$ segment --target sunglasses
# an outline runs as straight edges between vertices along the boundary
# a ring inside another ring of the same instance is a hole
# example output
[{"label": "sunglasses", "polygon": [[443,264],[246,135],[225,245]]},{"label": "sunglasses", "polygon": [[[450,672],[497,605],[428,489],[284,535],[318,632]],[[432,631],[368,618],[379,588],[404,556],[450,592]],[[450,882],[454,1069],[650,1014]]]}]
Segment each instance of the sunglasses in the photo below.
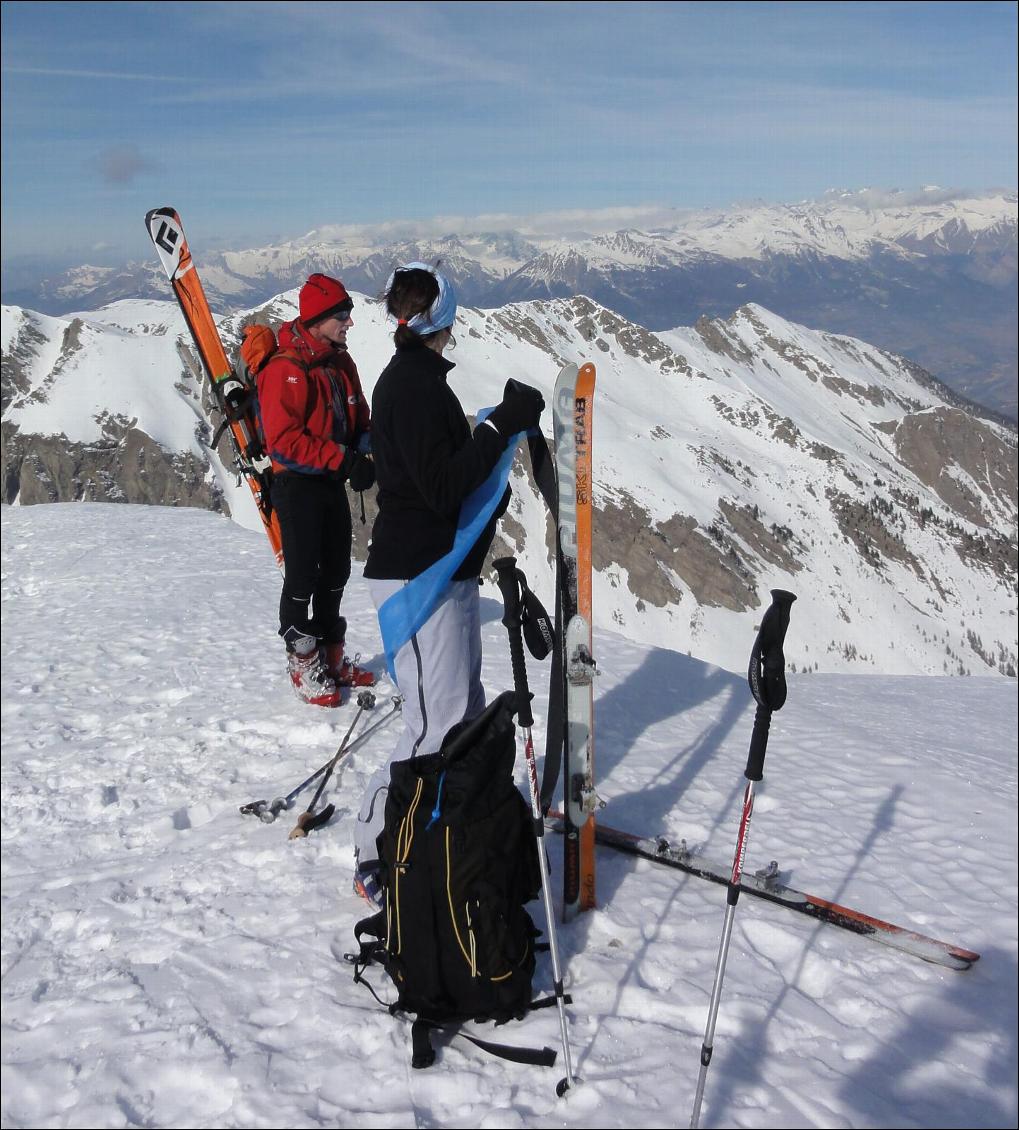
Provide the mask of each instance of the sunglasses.
[{"label": "sunglasses", "polygon": [[347,322],[352,320],[352,306],[335,311],[331,316],[336,320],[342,322]]}]

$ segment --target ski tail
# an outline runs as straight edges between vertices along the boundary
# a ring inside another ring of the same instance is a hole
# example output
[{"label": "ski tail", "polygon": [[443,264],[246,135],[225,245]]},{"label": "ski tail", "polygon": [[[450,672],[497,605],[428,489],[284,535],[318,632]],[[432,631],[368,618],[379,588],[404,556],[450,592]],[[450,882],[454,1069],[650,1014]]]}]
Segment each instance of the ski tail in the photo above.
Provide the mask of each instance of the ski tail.
[{"label": "ski tail", "polygon": [[171,206],[149,210],[146,216],[146,227],[177,300],[222,415],[228,425],[238,469],[248,483],[278,566],[283,569],[282,541],[278,521],[270,503],[271,465],[263,450],[254,414],[254,389],[238,378],[227,356],[198,272],[195,267],[179,215]]}]

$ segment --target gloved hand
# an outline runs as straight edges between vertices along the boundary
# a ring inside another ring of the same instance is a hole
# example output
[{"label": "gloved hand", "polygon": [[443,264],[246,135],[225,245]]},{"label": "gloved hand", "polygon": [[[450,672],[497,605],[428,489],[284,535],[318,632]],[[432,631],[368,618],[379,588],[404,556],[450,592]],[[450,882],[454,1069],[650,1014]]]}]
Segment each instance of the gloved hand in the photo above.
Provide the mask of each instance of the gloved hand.
[{"label": "gloved hand", "polygon": [[537,389],[513,379],[507,381],[502,400],[488,417],[486,422],[490,422],[504,438],[508,439],[518,433],[537,426],[545,405],[541,393]]},{"label": "gloved hand", "polygon": [[356,452],[350,465],[347,482],[352,490],[359,493],[369,489],[374,485],[376,478],[373,458]]}]

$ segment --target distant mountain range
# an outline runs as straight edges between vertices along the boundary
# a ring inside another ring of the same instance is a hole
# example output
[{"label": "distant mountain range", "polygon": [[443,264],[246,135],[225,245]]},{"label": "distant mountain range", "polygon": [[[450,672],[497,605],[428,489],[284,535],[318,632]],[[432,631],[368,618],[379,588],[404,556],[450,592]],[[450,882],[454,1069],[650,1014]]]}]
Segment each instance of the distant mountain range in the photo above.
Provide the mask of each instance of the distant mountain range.
[{"label": "distant mountain range", "polygon": [[[774,586],[798,593],[798,630],[788,658],[797,669],[917,673],[1016,673],[1017,453],[1015,425],[967,403],[912,362],[853,338],[807,329],[752,303],[723,318],[700,318],[694,326],[655,333],[584,296],[522,302],[488,310],[461,308],[451,381],[469,412],[497,401],[507,377],[532,381],[549,394],[564,360],[592,359],[599,369],[594,429],[596,624],[736,670],[745,664],[745,645]],[[172,302],[135,299],[76,316],[50,316],[6,306],[2,316],[3,502],[23,504],[83,499],[210,507],[257,529],[250,496],[232,475],[225,441],[214,452],[207,388],[182,365],[175,346],[186,330]],[[515,552],[539,594],[550,600],[550,527],[522,456],[517,458],[513,498],[496,549]],[[391,332],[378,305],[358,295],[351,347],[369,392],[391,353]],[[242,323],[295,316],[296,289],[221,320],[224,341],[237,341]],[[357,527],[357,554],[363,556],[375,503],[368,498],[369,525]],[[267,545],[264,568],[274,569]]]},{"label": "distant mountain range", "polygon": [[[647,329],[661,330],[727,314],[746,303],[759,304],[785,318],[823,330],[853,335],[913,360],[965,396],[1013,418],[1017,418],[1017,198],[1013,192],[958,197],[934,189],[923,195],[876,200],[869,193],[832,193],[821,200],[797,205],[762,205],[690,214],[668,228],[553,238],[501,231],[392,243],[315,233],[269,248],[207,253],[194,249],[211,301],[223,313],[252,307],[300,283],[310,272],[321,270],[341,276],[352,290],[377,295],[394,265],[413,259],[440,260],[458,283],[464,303],[491,309],[518,301],[584,295]],[[91,310],[122,299],[166,297],[166,281],[153,257],[120,268],[82,266],[4,295],[3,301],[51,314]]]}]

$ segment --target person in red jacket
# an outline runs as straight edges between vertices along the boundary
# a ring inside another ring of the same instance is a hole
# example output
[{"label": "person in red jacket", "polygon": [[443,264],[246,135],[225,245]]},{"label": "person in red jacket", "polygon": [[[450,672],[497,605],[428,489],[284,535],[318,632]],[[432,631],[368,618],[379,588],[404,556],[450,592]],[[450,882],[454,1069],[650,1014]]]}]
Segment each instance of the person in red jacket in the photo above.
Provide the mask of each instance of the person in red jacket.
[{"label": "person in red jacket", "polygon": [[342,686],[372,684],[375,678],[344,656],[346,622],[338,610],[349,575],[352,537],[350,509],[345,484],[361,492],[375,482],[370,449],[370,415],[355,363],[347,351],[347,334],[352,325],[353,303],[340,280],[313,273],[300,290],[299,318],[280,327],[278,350],[257,376],[258,403],[266,450],[274,466],[271,499],[280,523],[285,574],[279,610],[281,635],[287,647],[289,677],[300,699],[319,706],[339,706]]}]

